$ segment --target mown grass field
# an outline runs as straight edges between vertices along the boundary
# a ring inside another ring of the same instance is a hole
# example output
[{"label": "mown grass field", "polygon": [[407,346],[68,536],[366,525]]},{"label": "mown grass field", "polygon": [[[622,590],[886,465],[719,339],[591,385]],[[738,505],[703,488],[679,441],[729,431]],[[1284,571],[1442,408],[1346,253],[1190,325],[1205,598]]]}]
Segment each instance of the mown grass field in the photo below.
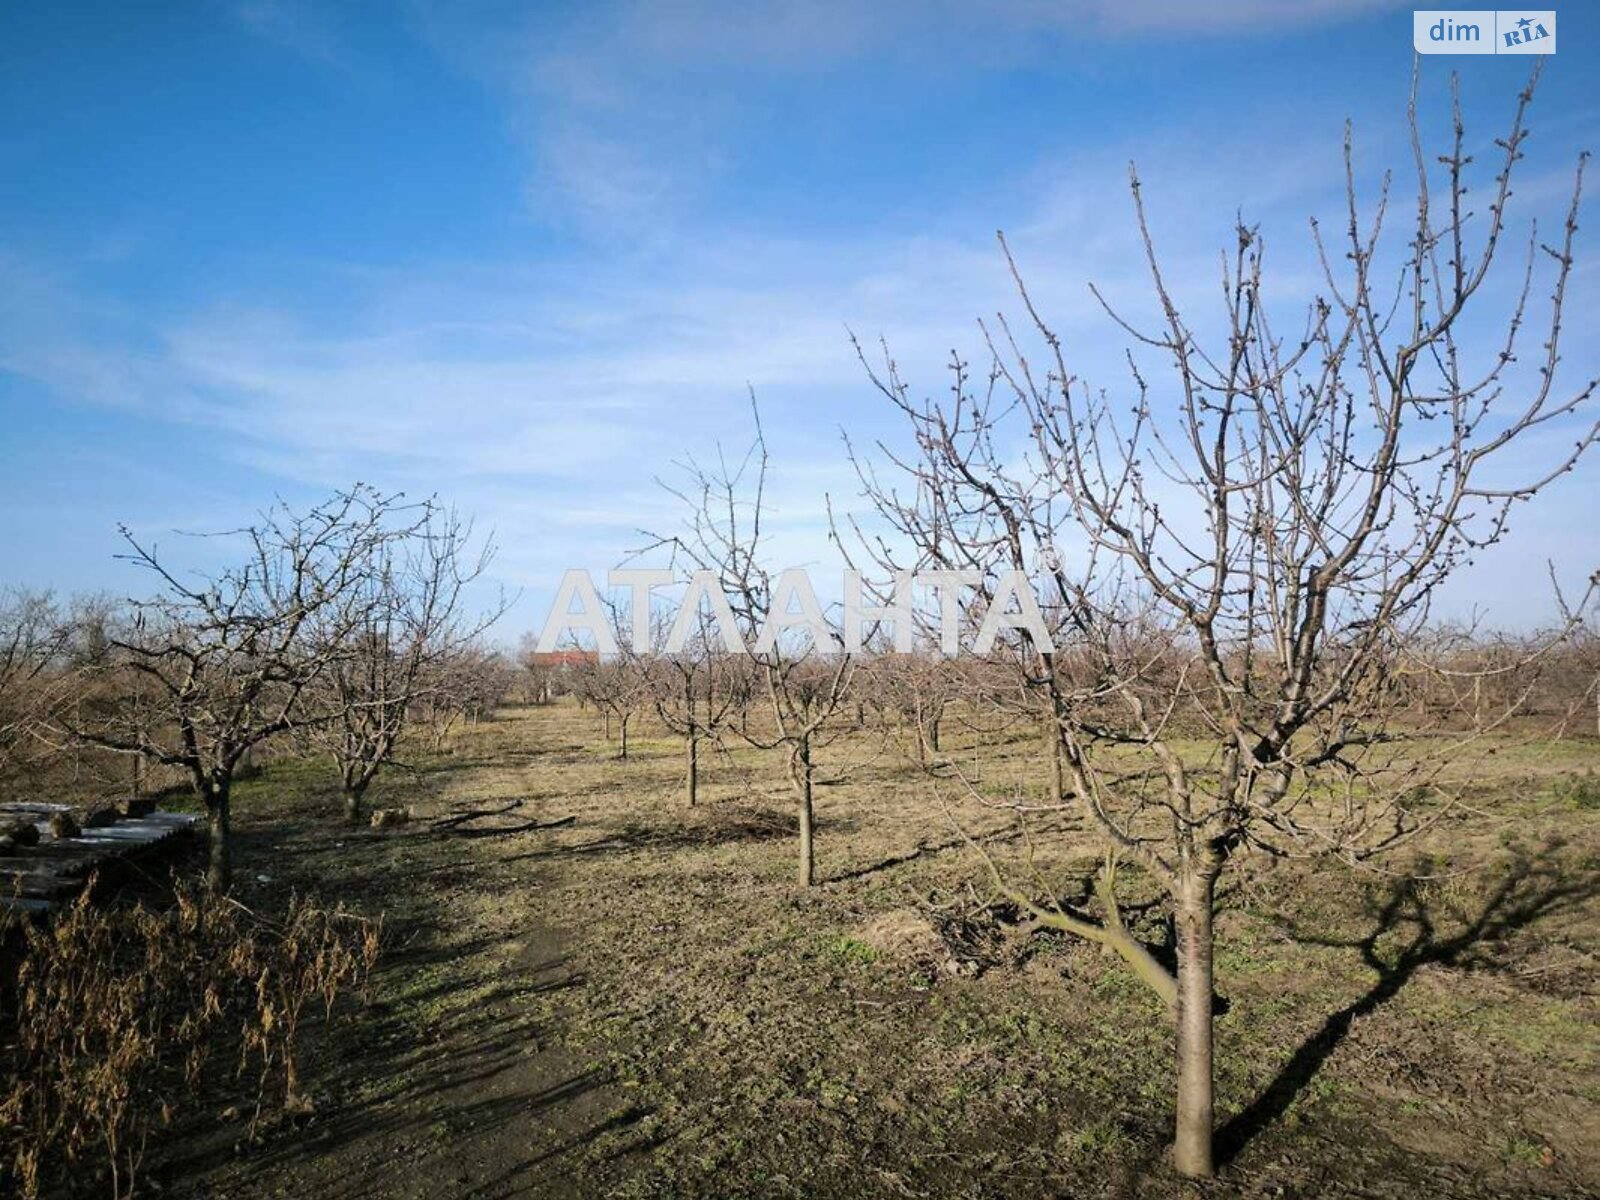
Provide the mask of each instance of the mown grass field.
[{"label": "mown grass field", "polygon": [[[1203,1186],[1178,1180],[1163,1165],[1172,1089],[1168,1016],[1116,957],[1027,925],[989,899],[985,870],[954,834],[929,782],[900,747],[859,735],[819,756],[854,769],[817,793],[820,887],[795,888],[793,816],[778,760],[745,748],[707,760],[697,808],[682,798],[680,742],[643,728],[620,763],[594,715],[568,704],[507,710],[379,781],[375,803],[415,806],[418,820],[385,833],[341,826],[332,770],[310,762],[278,761],[238,793],[240,901],[269,903],[298,888],[388,913],[389,945],[371,1008],[354,1012],[315,1048],[316,1114],[245,1139],[238,1124],[206,1118],[151,1170],[170,1195],[239,1197],[744,1196],[1582,1196],[1600,1191],[1600,1096],[1594,939],[1600,907],[1600,817],[1578,784],[1600,761],[1595,740],[1503,740],[1468,764],[1470,817],[1373,873],[1243,858],[1227,878],[1218,926],[1220,1179]],[[1036,859],[1064,888],[1094,864],[1089,846],[1066,822],[1040,822]],[[1035,740],[1020,734],[980,755],[985,782],[1007,787],[1044,774]],[[504,817],[443,831],[427,818],[516,799],[524,804]],[[568,824],[479,837],[466,828],[571,819]],[[1408,884],[1402,869],[1422,864],[1439,879]],[[1143,912],[1140,927],[1159,942],[1160,916]]]}]

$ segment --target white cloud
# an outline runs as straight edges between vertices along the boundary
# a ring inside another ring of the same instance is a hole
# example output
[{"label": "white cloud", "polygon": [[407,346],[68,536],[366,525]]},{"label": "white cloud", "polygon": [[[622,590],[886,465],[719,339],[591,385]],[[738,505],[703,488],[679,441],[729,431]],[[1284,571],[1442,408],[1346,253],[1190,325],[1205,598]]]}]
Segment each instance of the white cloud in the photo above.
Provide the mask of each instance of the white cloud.
[{"label": "white cloud", "polygon": [[1394,0],[1295,0],[1289,4],[1279,0],[1213,0],[1204,4],[1185,0],[1082,0],[1075,4],[1052,4],[1047,0],[1017,5],[1020,10],[1031,10],[1040,23],[1050,21],[1072,27],[1080,13],[1100,31],[1111,34],[1154,33],[1197,33],[1220,34],[1258,33],[1335,24],[1356,20],[1376,12],[1408,9],[1412,5]]},{"label": "white cloud", "polygon": [[329,65],[337,65],[341,62],[339,45],[326,8],[299,0],[231,0],[227,7],[232,18],[252,34],[310,60]]},{"label": "white cloud", "polygon": [[[1082,42],[1205,35],[1249,36],[1347,21],[1401,6],[1394,0],[1207,0],[1006,0],[977,6],[962,0],[890,0],[866,5],[855,0],[618,0],[557,17],[550,10],[507,10],[499,6],[421,3],[414,7],[416,28],[431,45],[506,99],[510,124],[527,146],[532,175],[526,194],[540,219],[570,222],[597,238],[666,242],[726,170],[720,150],[744,114],[740,87],[818,77],[867,56],[889,72],[884,87],[903,87],[941,75],[1044,60]],[[910,76],[897,82],[894,67],[916,64]],[[932,77],[922,64],[941,64]]]},{"label": "white cloud", "polygon": [[[1093,278],[1136,315],[1149,315],[1148,290],[1126,195],[1125,158],[1139,157],[1157,240],[1179,299],[1215,308],[1218,248],[1227,244],[1235,206],[1266,222],[1274,291],[1288,301],[1308,295],[1316,280],[1304,233],[1308,211],[1336,215],[1340,174],[1336,127],[1307,131],[1300,113],[1198,147],[1186,129],[1148,135],[1141,143],[1028,165],[992,186],[993,211],[944,209],[939,233],[833,234],[662,224],[659,209],[681,194],[681,179],[647,156],[634,167],[635,140],[612,138],[640,100],[612,58],[617,46],[644,47],[655,57],[697,53],[682,33],[639,26],[598,34],[590,45],[510,43],[511,56],[542,54],[547,84],[577,118],[530,137],[555,155],[551,171],[570,203],[600,227],[670,230],[648,249],[603,244],[577,265],[523,262],[328,269],[349,301],[320,323],[256,297],[216,299],[180,320],[156,319],[107,304],[66,274],[5,262],[8,290],[0,295],[0,369],[40,380],[70,399],[117,406],[218,434],[222,456],[318,488],[364,479],[447,495],[500,531],[502,578],[541,589],[567,565],[608,566],[673,517],[655,481],[684,450],[706,457],[718,439],[741,448],[749,435],[745,384],[760,392],[774,457],[775,553],[783,563],[829,562],[821,496],[853,497],[854,482],[836,440],[840,423],[867,440],[896,426],[869,388],[844,336],[846,323],[869,342],[882,333],[917,388],[937,393],[951,348],[980,360],[974,318],[1017,306],[990,231],[1004,222],[1039,305],[1066,338],[1072,369],[1114,390],[1124,384],[1123,338],[1100,313],[1083,284]],[[740,17],[722,52],[760,55],[766,28]],[[839,54],[875,35],[867,15],[813,35],[841,38]],[[1152,19],[1168,5],[1125,5],[1124,22]],[[1532,542],[1547,541],[1557,515],[1537,518]],[[609,70],[585,72],[581,50],[601,55]],[[1242,23],[1263,5],[1223,5]],[[1108,24],[1112,5],[1078,6]]]}]

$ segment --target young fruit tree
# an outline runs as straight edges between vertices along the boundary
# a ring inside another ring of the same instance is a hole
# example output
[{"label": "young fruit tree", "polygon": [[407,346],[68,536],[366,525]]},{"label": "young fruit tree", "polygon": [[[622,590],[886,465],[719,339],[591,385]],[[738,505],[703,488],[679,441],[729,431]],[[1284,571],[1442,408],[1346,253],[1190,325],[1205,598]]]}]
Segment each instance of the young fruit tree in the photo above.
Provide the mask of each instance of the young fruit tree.
[{"label": "young fruit tree", "polygon": [[473,727],[502,703],[514,687],[518,673],[502,653],[480,639],[460,644],[455,651],[432,666],[415,711],[408,716],[408,722],[427,726],[433,753],[449,753],[452,732],[460,722]]},{"label": "young fruit tree", "polygon": [[769,725],[738,724],[738,735],[755,748],[782,753],[797,806],[799,842],[798,879],[803,888],[815,884],[814,829],[814,791],[817,778],[816,751],[845,732],[834,719],[846,702],[855,662],[828,621],[803,571],[784,571],[775,580],[766,564],[765,511],[769,459],[759,411],[755,411],[755,437],[746,454],[734,465],[721,455],[713,468],[688,459],[683,465],[686,483],[667,489],[680,501],[684,513],[682,529],[674,535],[655,535],[640,555],[666,549],[676,565],[687,562],[695,574],[677,618],[689,629],[702,626],[702,604],[710,604],[718,635],[727,653],[747,655],[754,681],[752,691],[764,698]]},{"label": "young fruit tree", "polygon": [[[1416,195],[1409,226],[1390,243],[1390,179],[1363,213],[1349,136],[1345,139],[1346,215],[1336,239],[1312,223],[1321,291],[1291,327],[1272,320],[1259,230],[1239,223],[1222,264],[1221,335],[1204,337],[1181,309],[1162,267],[1136,173],[1130,184],[1157,326],[1147,330],[1104,307],[1133,343],[1130,387],[1120,397],[1094,390],[1074,372],[1068,348],[1038,311],[1002,238],[1027,326],[982,326],[992,365],[978,387],[958,360],[951,400],[917,403],[891,359],[872,378],[911,423],[917,451],[895,459],[910,481],[867,487],[881,512],[915,548],[914,568],[995,570],[997,557],[983,545],[999,524],[1002,563],[1033,553],[1036,587],[1062,619],[1062,645],[1040,646],[1027,633],[1009,650],[1051,706],[1064,776],[1062,802],[1097,839],[1104,865],[1093,899],[1070,900],[1023,867],[1004,865],[979,845],[997,888],[1046,925],[1112,945],[1170,1007],[1176,1030],[1175,1168],[1192,1177],[1213,1173],[1213,916],[1219,878],[1242,849],[1362,865],[1455,814],[1453,790],[1441,767],[1482,735],[1422,721],[1393,679],[1445,582],[1507,536],[1509,515],[1577,464],[1600,430],[1588,406],[1596,380],[1557,387],[1583,170],[1581,157],[1565,214],[1549,241],[1530,233],[1512,275],[1508,314],[1490,339],[1466,320],[1487,317],[1491,266],[1514,250],[1508,208],[1534,83],[1519,96],[1484,207],[1469,207],[1467,146],[1458,101],[1449,142],[1435,162],[1422,151],[1413,80],[1411,119]],[[1165,894],[1177,935],[1175,973],[1126,932],[1116,893],[1132,872]]]},{"label": "young fruit tree", "polygon": [[909,734],[918,763],[925,768],[933,767],[941,752],[941,733],[946,712],[958,684],[956,665],[931,654],[910,652],[906,654],[887,654],[876,657],[870,667],[877,696],[886,711],[892,712]]},{"label": "young fruit tree", "polygon": [[605,741],[611,741],[614,724],[618,741],[617,759],[624,761],[628,759],[630,727],[635,716],[649,705],[649,682],[643,660],[631,653],[583,662],[574,672],[574,685],[581,698],[594,705],[601,715]]},{"label": "young fruit tree", "polygon": [[390,510],[386,537],[371,542],[371,560],[353,577],[351,605],[322,609],[309,625],[308,638],[325,656],[329,666],[316,687],[308,691],[298,719],[312,743],[332,758],[339,772],[345,817],[353,824],[361,820],[363,797],[385,763],[390,761],[414,711],[426,700],[442,694],[449,686],[451,665],[471,651],[480,636],[505,611],[505,601],[485,613],[465,615],[463,592],[486,571],[495,550],[490,540],[474,549],[471,523],[430,499],[412,505],[396,504]]},{"label": "young fruit tree", "polygon": [[78,720],[69,709],[57,718],[70,733],[90,743],[182,770],[208,817],[210,841],[208,880],[216,889],[231,885],[230,800],[234,779],[253,748],[297,725],[304,697],[341,660],[364,616],[363,590],[393,533],[393,514],[404,502],[360,484],[302,513],[281,502],[248,527],[219,537],[241,549],[240,562],[210,575],[182,570],[124,528],[128,559],[154,577],[158,590],[150,598],[132,601],[122,626],[113,630],[105,662],[85,667],[91,673],[126,671],[146,683],[146,702],[135,721],[120,708],[97,720]]},{"label": "young fruit tree", "polygon": [[703,619],[679,651],[652,653],[641,663],[651,703],[661,723],[684,740],[684,793],[687,806],[694,807],[698,802],[702,742],[719,745],[722,731],[731,726],[736,713],[749,705],[751,676],[745,657],[727,652]]}]

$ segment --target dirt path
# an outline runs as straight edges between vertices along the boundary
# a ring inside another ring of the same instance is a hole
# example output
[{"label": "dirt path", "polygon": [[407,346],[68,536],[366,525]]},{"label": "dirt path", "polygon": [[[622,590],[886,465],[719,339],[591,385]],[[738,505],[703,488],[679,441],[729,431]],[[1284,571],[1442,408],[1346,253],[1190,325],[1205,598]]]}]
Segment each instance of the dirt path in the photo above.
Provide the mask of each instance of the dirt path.
[{"label": "dirt path", "polygon": [[[503,946],[507,959],[500,970],[505,998],[484,1002],[479,1019],[452,1028],[429,1058],[430,1084],[419,1092],[411,1122],[433,1134],[414,1144],[414,1152],[395,1162],[393,1140],[383,1133],[373,1138],[363,1164],[363,1186],[347,1194],[356,1197],[479,1197],[576,1195],[563,1181],[571,1177],[561,1158],[597,1131],[610,1127],[613,1098],[604,1072],[540,1027],[537,996],[583,987],[583,974],[564,952],[562,936],[550,926],[533,921],[520,938]],[[336,1163],[318,1163],[319,1169],[338,1168]]]},{"label": "dirt path", "polygon": [[[322,1085],[317,1114],[297,1125],[266,1128],[252,1145],[239,1124],[225,1132],[235,1143],[220,1150],[209,1135],[163,1169],[169,1192],[196,1197],[314,1197],[339,1200],[489,1200],[494,1198],[592,1195],[597,1178],[615,1181],[627,1169],[626,1153],[578,1168],[577,1159],[598,1136],[623,1131],[643,1113],[628,1106],[606,1067],[570,1044],[564,1033],[588,1003],[585,967],[560,924],[567,863],[545,855],[549,836],[542,831],[497,837],[445,836],[421,824],[396,835],[349,834],[329,846],[326,814],[312,810],[286,834],[278,826],[244,827],[240,857],[261,862],[269,853],[296,863],[295,878],[255,884],[255,899],[338,869],[350,877],[360,906],[390,913],[392,947],[381,967],[373,1006],[356,1014],[313,1051],[308,1070]],[[457,798],[526,791],[528,767],[471,765],[455,771],[418,815],[447,811]]]}]

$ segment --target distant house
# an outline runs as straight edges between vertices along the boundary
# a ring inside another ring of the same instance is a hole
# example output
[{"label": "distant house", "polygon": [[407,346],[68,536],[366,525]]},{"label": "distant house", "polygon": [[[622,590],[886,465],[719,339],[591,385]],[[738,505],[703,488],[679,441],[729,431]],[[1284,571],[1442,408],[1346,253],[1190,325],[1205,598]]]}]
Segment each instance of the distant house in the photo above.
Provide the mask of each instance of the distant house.
[{"label": "distant house", "polygon": [[537,704],[549,703],[554,697],[570,692],[574,674],[599,665],[600,658],[597,651],[574,648],[549,652],[526,652],[521,659],[532,688],[530,699]]}]

